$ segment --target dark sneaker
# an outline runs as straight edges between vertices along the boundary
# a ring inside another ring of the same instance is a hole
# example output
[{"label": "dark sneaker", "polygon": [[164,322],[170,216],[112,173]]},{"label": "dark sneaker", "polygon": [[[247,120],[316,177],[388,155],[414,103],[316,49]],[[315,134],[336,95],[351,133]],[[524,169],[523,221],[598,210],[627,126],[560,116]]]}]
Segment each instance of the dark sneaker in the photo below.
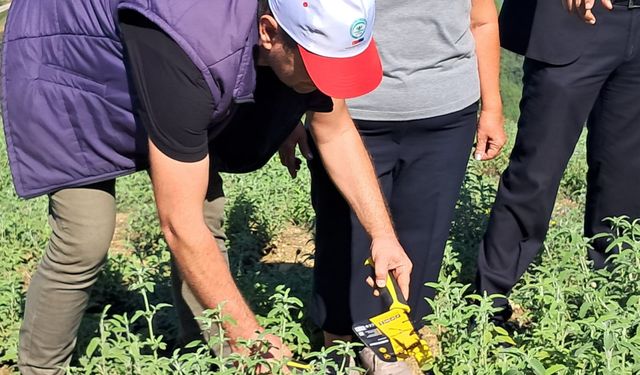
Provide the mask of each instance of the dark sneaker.
[{"label": "dark sneaker", "polygon": [[507,303],[505,306],[503,306],[501,310],[495,313],[494,314],[490,319],[493,323],[497,325],[502,326],[507,322],[509,321],[513,313],[513,310],[510,304]]}]

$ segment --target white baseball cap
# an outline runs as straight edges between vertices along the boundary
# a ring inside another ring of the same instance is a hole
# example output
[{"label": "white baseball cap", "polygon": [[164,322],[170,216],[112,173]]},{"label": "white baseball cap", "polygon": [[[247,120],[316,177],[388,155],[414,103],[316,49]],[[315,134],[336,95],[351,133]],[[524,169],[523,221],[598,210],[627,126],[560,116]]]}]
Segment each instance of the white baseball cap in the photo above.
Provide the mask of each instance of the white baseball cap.
[{"label": "white baseball cap", "polygon": [[268,0],[271,10],[280,27],[297,43],[307,72],[318,89],[327,95],[337,98],[350,98],[364,95],[377,87],[382,80],[382,67],[376,46],[372,37],[375,15],[375,0]]}]

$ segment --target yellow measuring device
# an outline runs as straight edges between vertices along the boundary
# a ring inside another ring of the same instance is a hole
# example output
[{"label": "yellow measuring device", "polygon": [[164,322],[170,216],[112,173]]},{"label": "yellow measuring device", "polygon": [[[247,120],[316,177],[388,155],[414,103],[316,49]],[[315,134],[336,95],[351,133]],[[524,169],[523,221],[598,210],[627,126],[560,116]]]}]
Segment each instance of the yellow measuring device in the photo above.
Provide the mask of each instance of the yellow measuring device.
[{"label": "yellow measuring device", "polygon": [[304,370],[310,370],[313,368],[309,364],[297,361],[291,360],[290,359],[287,363],[287,367],[299,369]]},{"label": "yellow measuring device", "polygon": [[[420,366],[428,362],[433,358],[428,345],[417,333],[414,326],[409,317],[410,308],[403,296],[394,278],[388,274],[385,287],[378,289],[383,300],[388,310],[365,321],[355,323],[352,328],[355,334],[383,361],[392,362],[414,358]],[[373,266],[373,261],[368,258],[364,265]]]}]

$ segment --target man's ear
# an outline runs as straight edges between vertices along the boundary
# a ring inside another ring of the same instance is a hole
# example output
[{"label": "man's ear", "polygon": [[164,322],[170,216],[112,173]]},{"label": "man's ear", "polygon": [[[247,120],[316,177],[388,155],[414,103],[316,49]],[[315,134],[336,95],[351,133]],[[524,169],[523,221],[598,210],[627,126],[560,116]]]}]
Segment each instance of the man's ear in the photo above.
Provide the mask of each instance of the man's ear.
[{"label": "man's ear", "polygon": [[279,26],[277,22],[273,16],[269,15],[262,15],[259,19],[258,23],[259,29],[259,35],[260,45],[267,50],[272,50],[274,43],[277,39],[278,30]]}]

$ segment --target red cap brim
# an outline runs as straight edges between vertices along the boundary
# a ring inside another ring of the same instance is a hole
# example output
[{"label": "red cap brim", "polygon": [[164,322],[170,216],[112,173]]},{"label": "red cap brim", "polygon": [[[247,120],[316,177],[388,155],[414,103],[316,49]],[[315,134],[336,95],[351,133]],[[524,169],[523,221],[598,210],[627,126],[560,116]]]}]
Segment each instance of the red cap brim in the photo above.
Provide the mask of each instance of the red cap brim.
[{"label": "red cap brim", "polygon": [[375,41],[371,40],[369,46],[361,53],[356,56],[345,58],[333,58],[317,55],[299,46],[300,52],[306,69],[311,79],[319,90],[330,97],[344,99],[357,97],[373,91],[380,83],[382,79],[382,68]]}]

